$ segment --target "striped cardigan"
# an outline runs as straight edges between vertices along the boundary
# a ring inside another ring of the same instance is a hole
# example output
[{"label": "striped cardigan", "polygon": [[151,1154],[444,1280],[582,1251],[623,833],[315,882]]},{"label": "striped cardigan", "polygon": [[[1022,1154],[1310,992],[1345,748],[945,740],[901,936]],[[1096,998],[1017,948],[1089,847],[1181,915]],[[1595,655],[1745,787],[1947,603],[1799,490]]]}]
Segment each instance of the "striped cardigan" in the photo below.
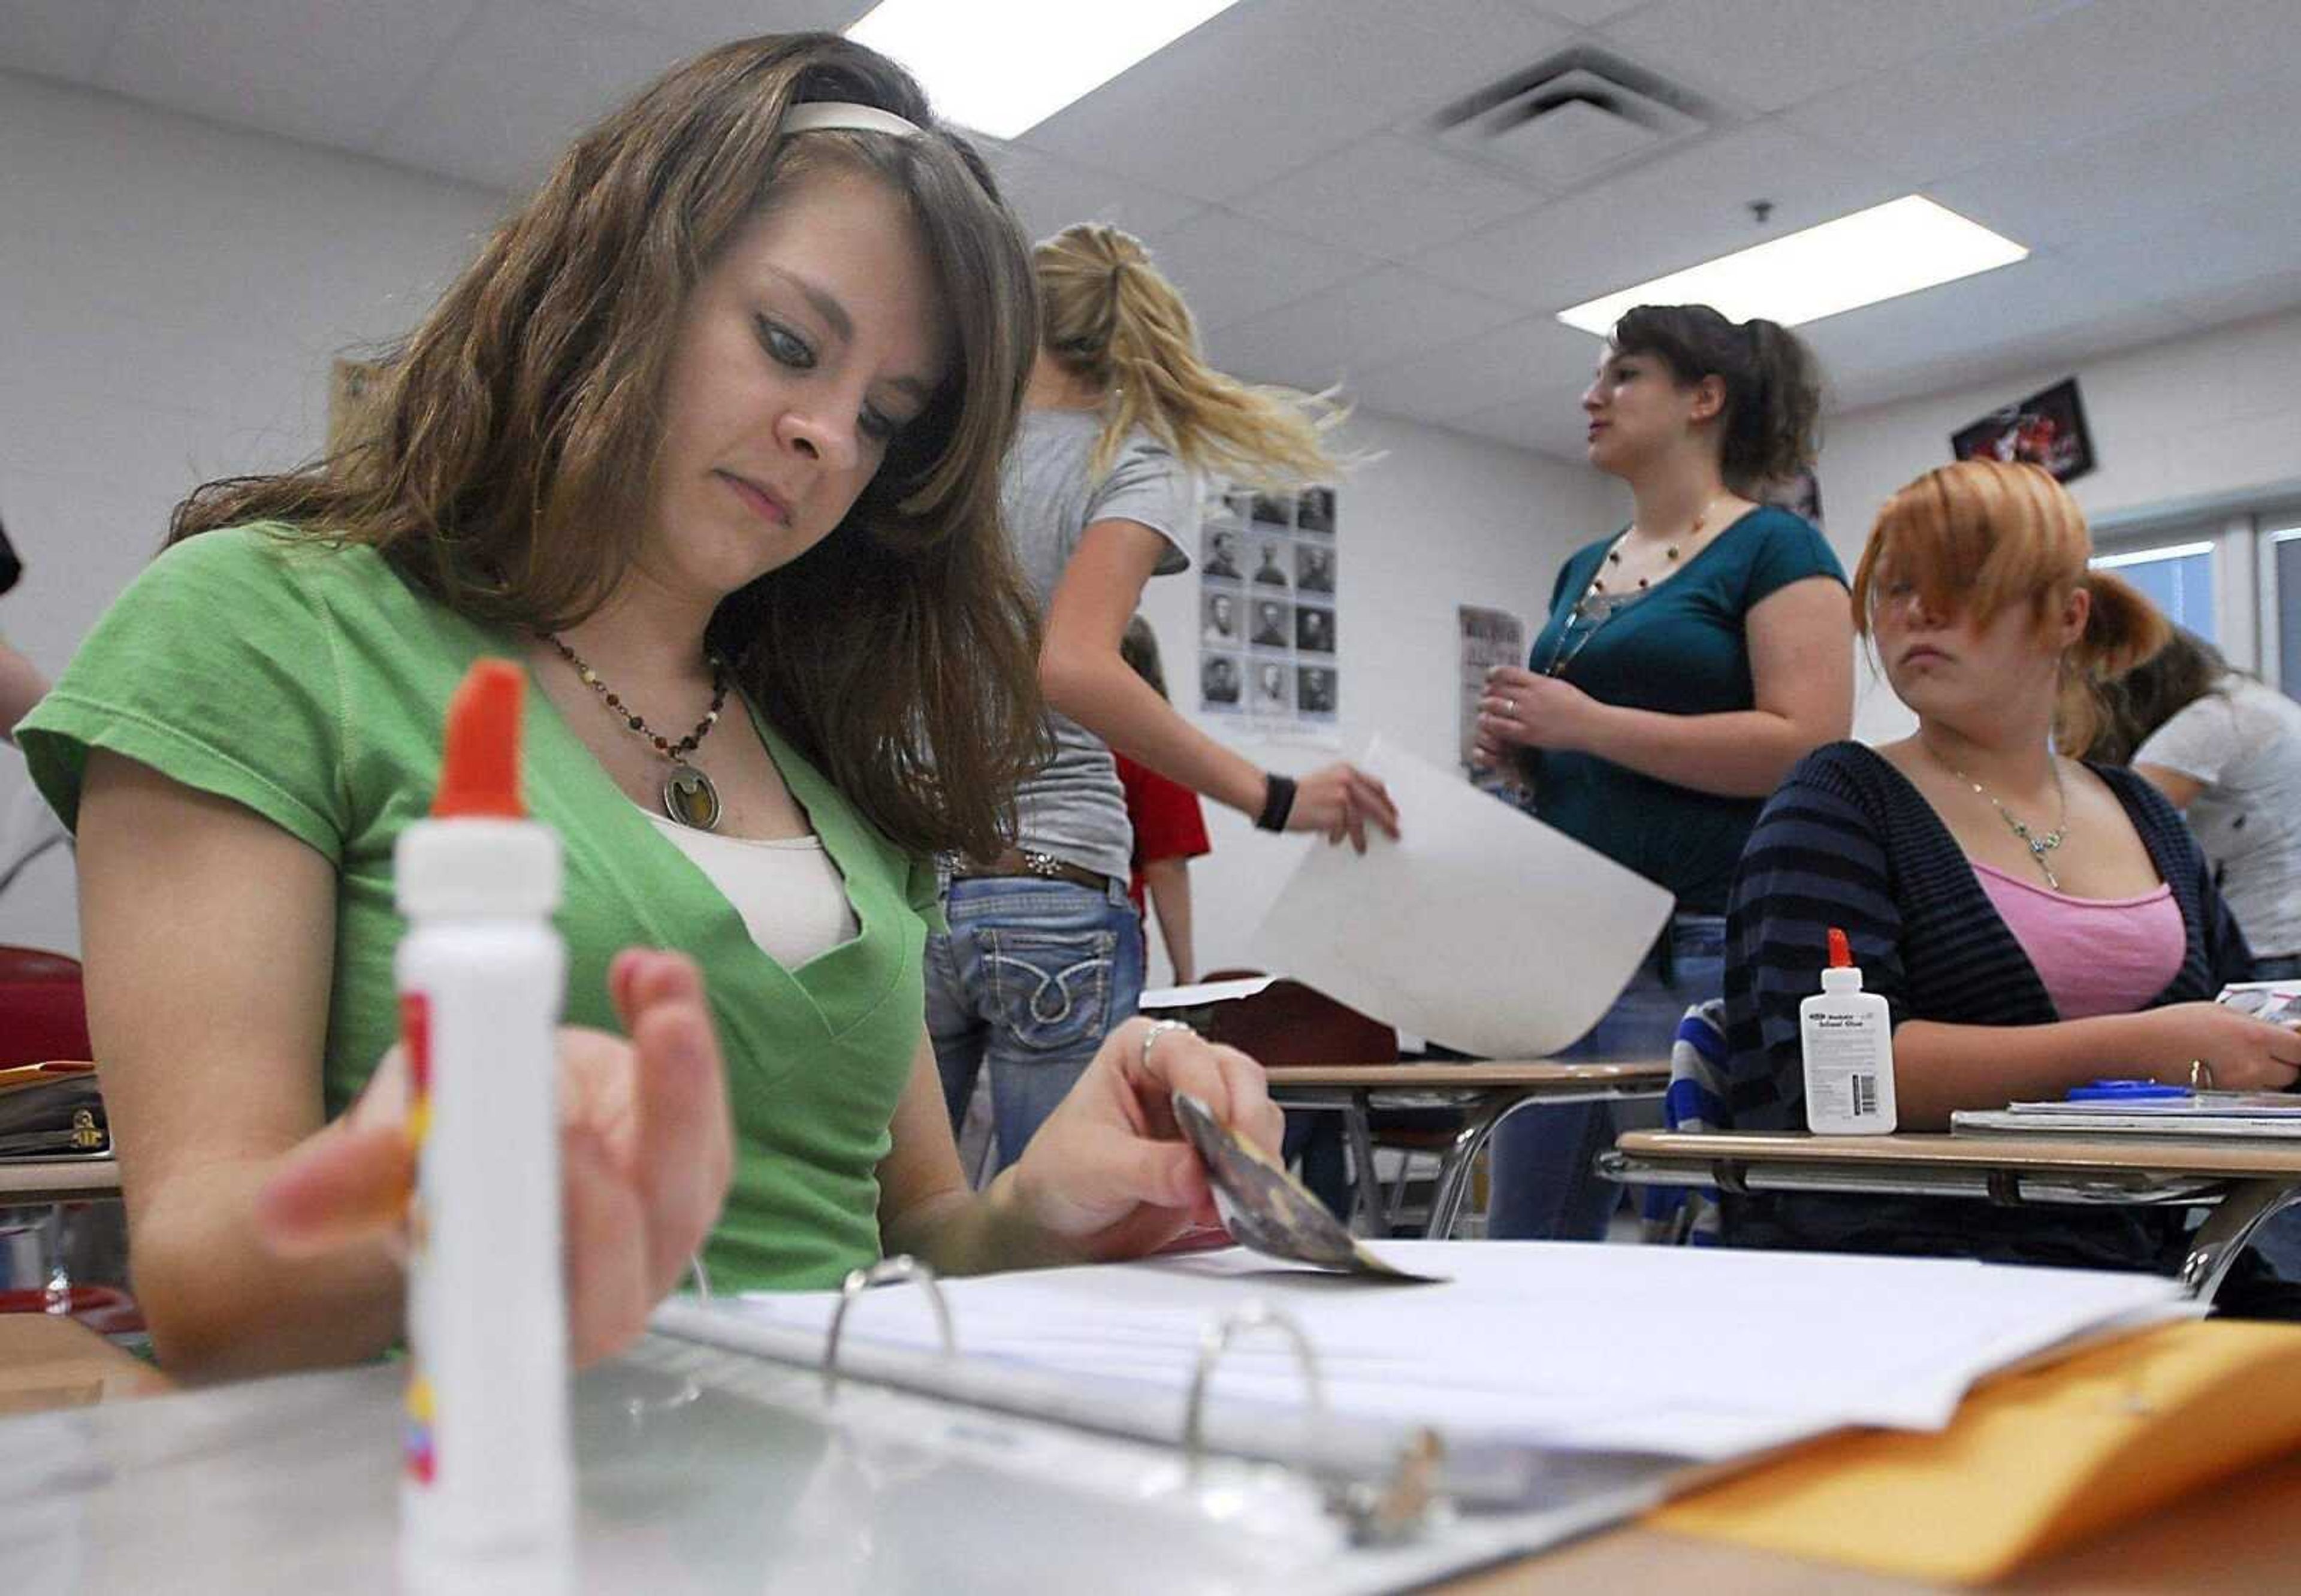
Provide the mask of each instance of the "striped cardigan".
[{"label": "striped cardigan", "polygon": [[[2018,1026],[2053,1023],[2060,1017],[2037,971],[1987,896],[1964,853],[1929,803],[1887,761],[1862,745],[1844,741],[1818,749],[1801,763],[1763,809],[1738,866],[1727,918],[1727,1116],[1736,1129],[1803,1129],[1804,1116],[1797,1005],[1818,990],[1829,926],[1845,929],[1868,989],[1887,998],[1895,1026],[1913,1018],[1962,1024]],[[1963,1199],[1771,1194],[1728,1199],[1724,1221],[1729,1243],[1952,1255],[2113,1266],[2171,1267],[2180,1260],[2179,1212],[2067,1207],[2001,1207]],[[2150,784],[2121,767],[2091,766],[2121,801],[2179,906],[2188,937],[2180,972],[2148,1007],[2213,998],[2222,982],[2250,977],[2252,957],[2181,817]]]}]

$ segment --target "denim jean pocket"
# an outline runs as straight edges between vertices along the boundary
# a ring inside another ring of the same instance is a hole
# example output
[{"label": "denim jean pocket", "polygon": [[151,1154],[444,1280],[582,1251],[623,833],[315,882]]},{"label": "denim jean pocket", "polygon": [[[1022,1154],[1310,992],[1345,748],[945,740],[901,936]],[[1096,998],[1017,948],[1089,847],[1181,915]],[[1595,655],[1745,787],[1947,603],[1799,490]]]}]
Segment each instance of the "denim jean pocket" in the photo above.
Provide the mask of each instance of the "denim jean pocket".
[{"label": "denim jean pocket", "polygon": [[1054,931],[986,925],[977,932],[993,1017],[1025,1049],[1054,1054],[1100,1043],[1108,1028],[1109,996],[1118,936],[1109,930]]}]

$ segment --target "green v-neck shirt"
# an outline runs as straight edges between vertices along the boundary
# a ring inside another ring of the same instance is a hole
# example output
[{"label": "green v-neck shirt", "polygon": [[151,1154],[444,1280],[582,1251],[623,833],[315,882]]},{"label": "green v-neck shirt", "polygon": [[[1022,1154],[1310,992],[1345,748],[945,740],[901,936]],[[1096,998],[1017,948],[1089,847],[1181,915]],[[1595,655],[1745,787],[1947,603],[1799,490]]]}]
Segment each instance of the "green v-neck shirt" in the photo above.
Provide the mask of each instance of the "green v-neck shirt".
[{"label": "green v-neck shirt", "polygon": [[[101,747],[252,809],[323,855],[337,870],[336,933],[324,1071],[325,1107],[333,1116],[356,1094],[397,1033],[392,955],[406,925],[393,905],[393,846],[402,829],[425,813],[439,779],[447,701],[474,659],[520,655],[515,639],[462,617],[408,585],[370,548],[337,548],[276,528],[240,527],[205,533],[168,550],[113,605],[17,735],[38,785],[68,826],[73,823],[88,749]],[[556,922],[569,951],[568,1023],[616,1030],[605,979],[613,955],[633,944],[681,949],[701,965],[725,1057],[739,1152],[733,1189],[706,1255],[721,1289],[820,1289],[879,1256],[876,1169],[924,1029],[923,951],[936,891],[932,866],[883,838],[752,707],[753,723],[845,882],[860,934],[788,971],[758,948],[723,894],[616,787],[540,689],[527,695],[522,765],[527,804],[565,847],[565,896]]]}]

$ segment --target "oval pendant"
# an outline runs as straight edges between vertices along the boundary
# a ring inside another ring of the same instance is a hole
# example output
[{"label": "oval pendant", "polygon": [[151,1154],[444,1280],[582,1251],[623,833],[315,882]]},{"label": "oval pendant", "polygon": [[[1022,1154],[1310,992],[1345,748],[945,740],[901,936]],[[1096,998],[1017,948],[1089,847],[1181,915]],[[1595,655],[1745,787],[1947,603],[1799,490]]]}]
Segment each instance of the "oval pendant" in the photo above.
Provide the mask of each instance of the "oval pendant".
[{"label": "oval pendant", "polygon": [[707,831],[715,831],[721,818],[722,805],[715,786],[706,773],[684,762],[675,765],[665,781],[661,791],[663,807],[667,817],[682,825]]}]

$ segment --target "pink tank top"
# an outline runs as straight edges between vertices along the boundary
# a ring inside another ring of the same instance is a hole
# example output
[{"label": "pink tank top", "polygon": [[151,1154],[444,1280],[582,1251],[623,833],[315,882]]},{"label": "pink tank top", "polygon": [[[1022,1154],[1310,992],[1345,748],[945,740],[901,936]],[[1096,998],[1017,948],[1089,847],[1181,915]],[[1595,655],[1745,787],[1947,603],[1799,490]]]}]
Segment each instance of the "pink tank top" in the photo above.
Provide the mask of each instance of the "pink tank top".
[{"label": "pink tank top", "polygon": [[2175,978],[2186,953],[2186,927],[2168,884],[2139,897],[2114,899],[2075,898],[1975,860],[1972,865],[1981,886],[2037,970],[2060,1016],[2065,1020],[2137,1011],[2147,1006]]}]

